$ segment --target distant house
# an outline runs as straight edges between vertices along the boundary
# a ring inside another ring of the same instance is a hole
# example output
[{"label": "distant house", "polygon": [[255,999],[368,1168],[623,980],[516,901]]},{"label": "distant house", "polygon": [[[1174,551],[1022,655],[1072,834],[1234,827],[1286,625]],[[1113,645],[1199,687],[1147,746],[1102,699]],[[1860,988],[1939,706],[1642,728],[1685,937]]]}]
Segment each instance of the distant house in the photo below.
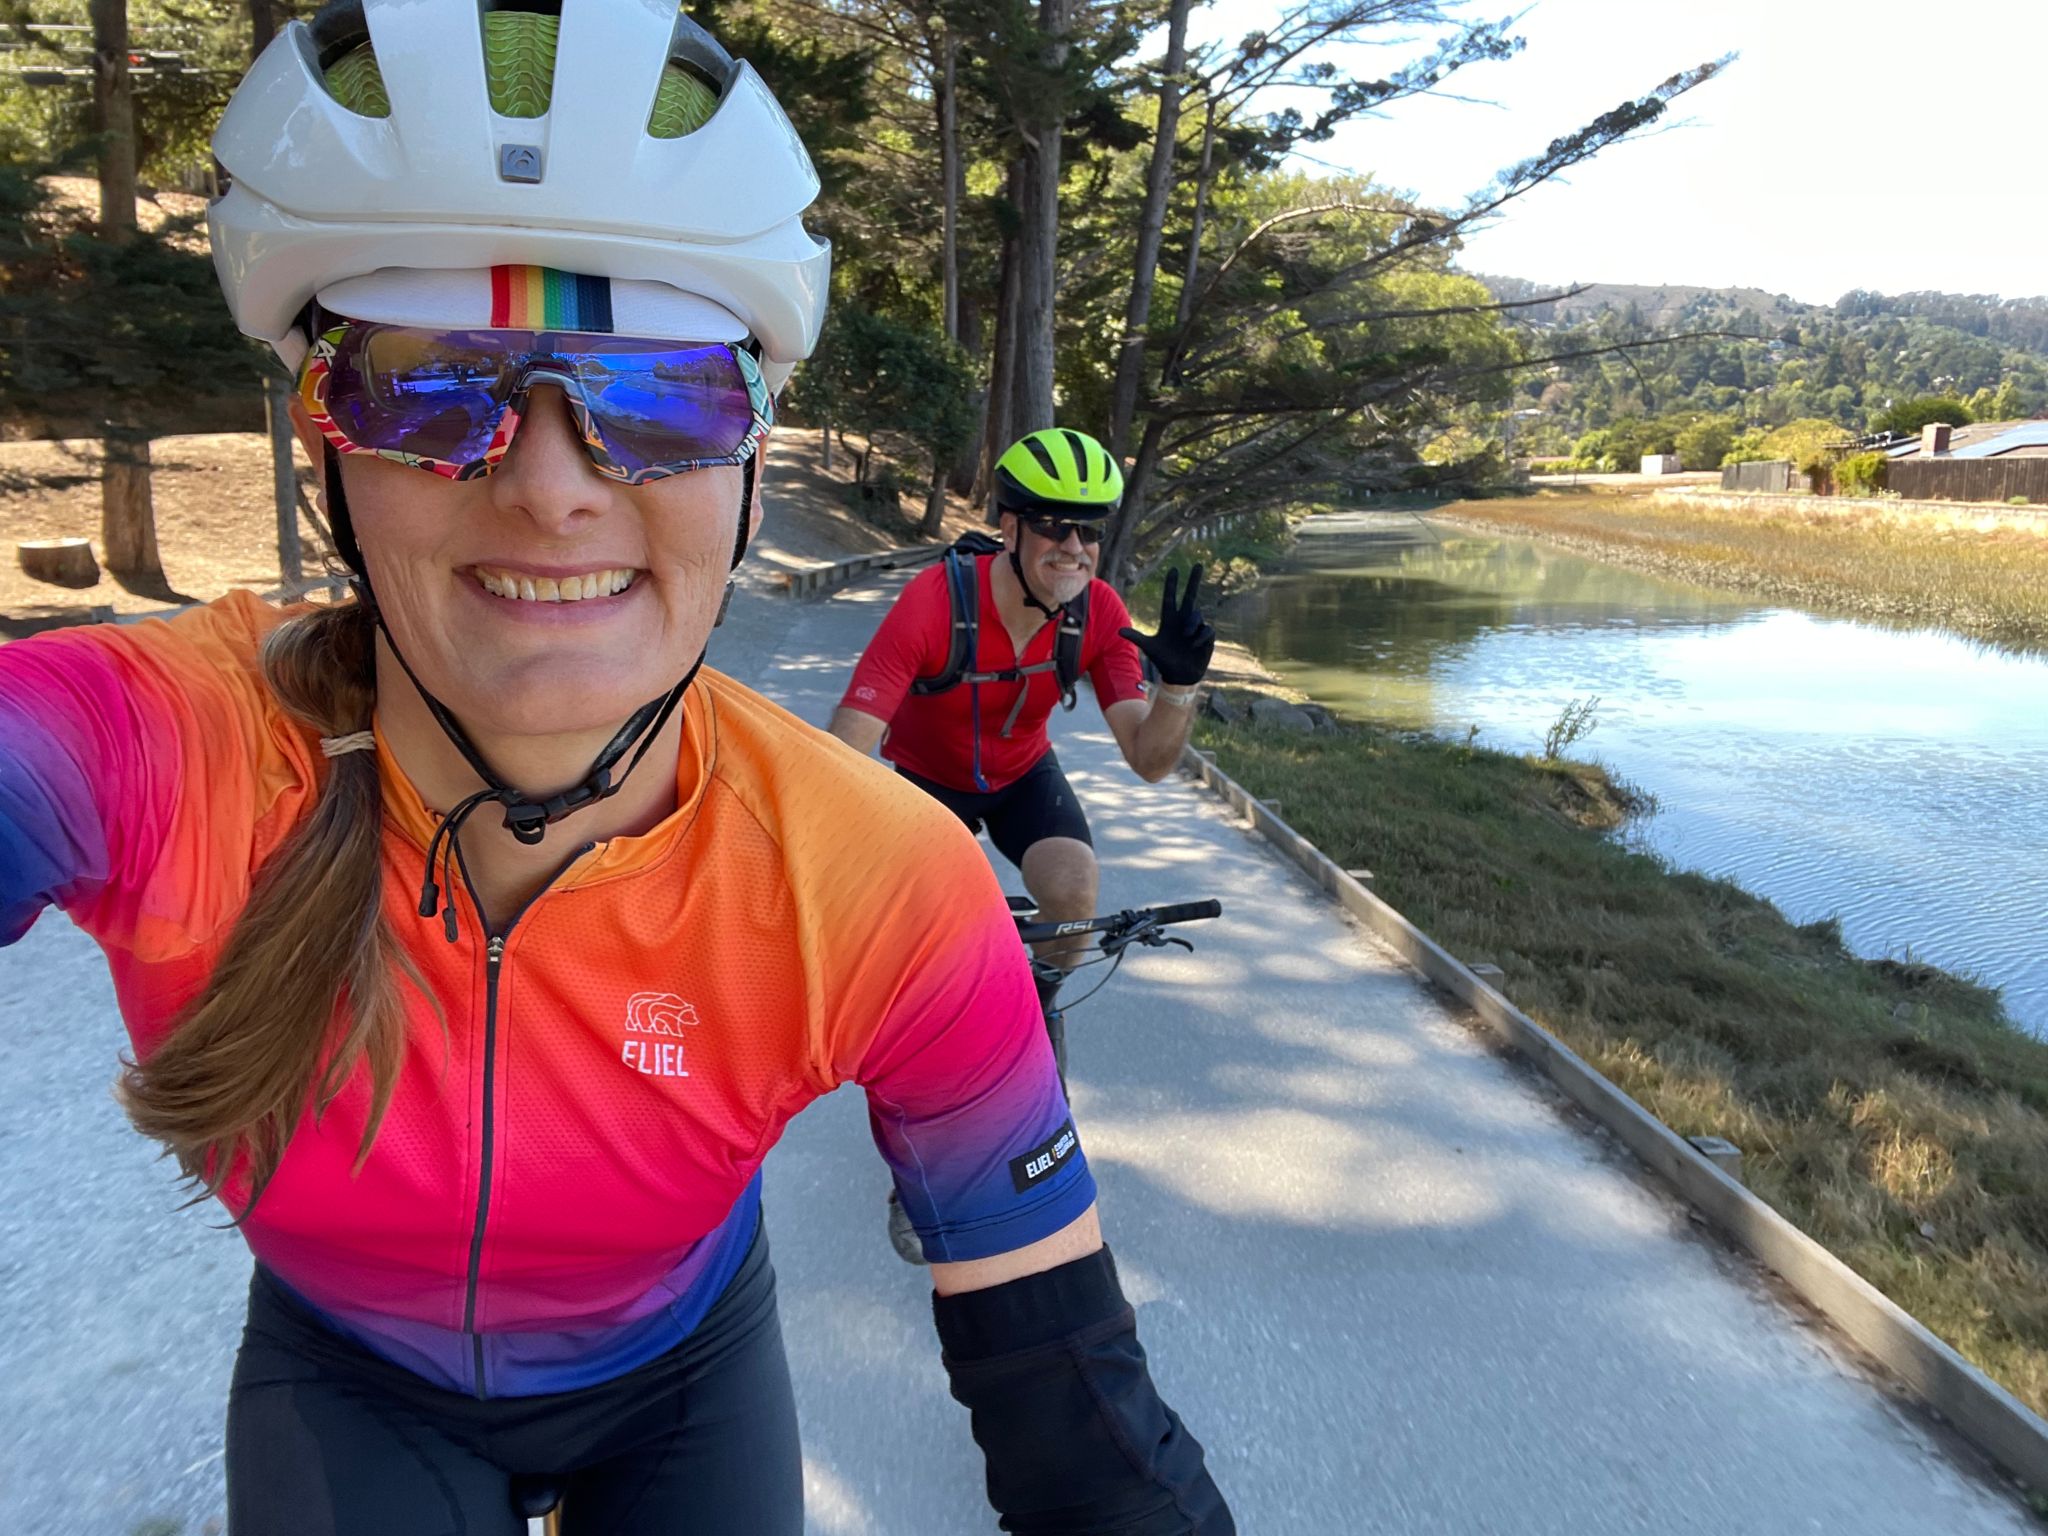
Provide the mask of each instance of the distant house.
[{"label": "distant house", "polygon": [[1959,426],[1932,423],[1923,429],[1920,437],[1886,450],[1893,461],[1963,460],[2018,457],[2048,457],[2048,419],[1981,423]]},{"label": "distant house", "polygon": [[1674,474],[1682,472],[1682,464],[1679,456],[1675,454],[1654,454],[1641,456],[1640,473],[1644,475],[1655,475]]},{"label": "distant house", "polygon": [[2029,502],[2048,505],[2048,420],[1982,423],[1958,427],[1935,423],[1925,426],[1919,440],[1887,449],[1885,488],[1907,499],[1931,499],[1991,503]]}]

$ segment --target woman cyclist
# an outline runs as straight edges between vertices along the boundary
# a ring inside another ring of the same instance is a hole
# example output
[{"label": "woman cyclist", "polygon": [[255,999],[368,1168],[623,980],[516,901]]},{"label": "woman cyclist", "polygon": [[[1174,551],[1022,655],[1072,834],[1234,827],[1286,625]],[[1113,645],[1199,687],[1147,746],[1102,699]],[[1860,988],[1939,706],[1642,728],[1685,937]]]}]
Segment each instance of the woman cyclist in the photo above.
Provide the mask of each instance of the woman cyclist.
[{"label": "woman cyclist", "polygon": [[121,1085],[132,1118],[234,1214],[257,1260],[228,1409],[227,1480],[233,1533],[515,1533],[536,1498],[562,1493],[566,1532],[792,1536],[803,1527],[796,1425],[760,1214],[760,1162],[793,1113],[848,1080],[867,1090],[875,1134],[933,1266],[935,1317],[952,1385],[986,1454],[990,1500],[1011,1530],[1219,1533],[1233,1528],[1196,1445],[1150,1384],[1011,923],[985,862],[944,809],[700,664],[758,510],[754,479],[777,388],[817,336],[829,253],[800,223],[818,183],[788,122],[757,76],[663,0],[484,3],[357,0],[285,29],[236,91],[215,140],[232,185],[210,214],[214,254],[235,319],[299,370],[296,410],[355,589],[348,603],[278,612],[241,593],[164,623],[73,630],[0,647],[0,943],[57,904],[104,947],[135,1052]]}]

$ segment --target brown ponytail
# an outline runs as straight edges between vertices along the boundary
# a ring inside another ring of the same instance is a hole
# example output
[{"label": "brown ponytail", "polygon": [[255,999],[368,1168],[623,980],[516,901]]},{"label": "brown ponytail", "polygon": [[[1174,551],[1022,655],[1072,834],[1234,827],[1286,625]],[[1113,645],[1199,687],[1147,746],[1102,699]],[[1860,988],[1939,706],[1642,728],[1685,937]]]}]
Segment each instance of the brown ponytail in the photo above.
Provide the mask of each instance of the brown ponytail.
[{"label": "brown ponytail", "polygon": [[[372,1084],[372,1105],[357,1159],[366,1157],[389,1102],[402,1058],[403,1014],[396,972],[420,979],[382,922],[380,848],[381,798],[375,753],[357,751],[336,756],[312,812],[265,863],[205,990],[146,1061],[127,1063],[118,1092],[138,1129],[164,1143],[188,1177],[216,1196],[230,1176],[247,1176],[249,1195],[237,1218],[245,1218],[273,1175],[310,1097],[320,1113],[366,1057]],[[371,728],[375,698],[375,620],[367,606],[352,602],[290,618],[270,635],[260,657],[266,680],[286,710],[327,737]]]}]

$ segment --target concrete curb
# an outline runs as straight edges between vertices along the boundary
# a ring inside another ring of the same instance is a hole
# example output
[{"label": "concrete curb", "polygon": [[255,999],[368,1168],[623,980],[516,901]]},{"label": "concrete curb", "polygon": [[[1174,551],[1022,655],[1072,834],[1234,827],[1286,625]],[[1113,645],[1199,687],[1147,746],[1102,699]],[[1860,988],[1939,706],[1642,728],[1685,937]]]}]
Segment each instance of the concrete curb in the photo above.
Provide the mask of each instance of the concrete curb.
[{"label": "concrete curb", "polygon": [[784,572],[783,578],[787,591],[793,596],[808,596],[830,590],[858,576],[874,571],[896,569],[937,559],[948,546],[944,543],[886,550],[825,565]]},{"label": "concrete curb", "polygon": [[1615,1135],[1706,1219],[1775,1273],[1995,1462],[2036,1490],[2048,1490],[2048,1424],[1818,1243],[1720,1169],[1375,894],[1354,879],[1191,745],[1180,764],[1251,821],[1253,827],[1421,974],[1473,1009],[1503,1043],[1532,1061],[1579,1106]]}]

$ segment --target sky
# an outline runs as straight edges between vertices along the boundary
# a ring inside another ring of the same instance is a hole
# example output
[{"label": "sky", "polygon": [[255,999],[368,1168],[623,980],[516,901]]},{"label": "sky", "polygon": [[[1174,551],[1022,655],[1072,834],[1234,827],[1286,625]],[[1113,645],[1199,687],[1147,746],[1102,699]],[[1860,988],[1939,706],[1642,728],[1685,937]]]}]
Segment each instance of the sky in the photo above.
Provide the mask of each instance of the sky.
[{"label": "sky", "polygon": [[[1447,87],[1470,100],[1412,100],[1309,149],[1323,168],[1363,172],[1438,205],[1456,205],[1501,169],[1677,72],[1732,51],[1741,55],[1721,76],[1676,101],[1665,125],[1511,204],[1501,223],[1471,238],[1459,263],[1468,270],[1540,281],[1748,286],[1826,304],[1852,289],[2048,295],[2048,0],[1981,0],[1962,6],[1910,0],[1534,0],[1513,28],[1528,44],[1516,59],[1461,71]],[[1207,12],[1208,35],[1235,37],[1278,15],[1276,0],[1221,0]],[[1352,50],[1345,65],[1361,74],[1382,75],[1424,49],[1444,28],[1429,28],[1405,46]],[[1463,13],[1475,21],[1513,14],[1512,5],[1476,0]]]}]

